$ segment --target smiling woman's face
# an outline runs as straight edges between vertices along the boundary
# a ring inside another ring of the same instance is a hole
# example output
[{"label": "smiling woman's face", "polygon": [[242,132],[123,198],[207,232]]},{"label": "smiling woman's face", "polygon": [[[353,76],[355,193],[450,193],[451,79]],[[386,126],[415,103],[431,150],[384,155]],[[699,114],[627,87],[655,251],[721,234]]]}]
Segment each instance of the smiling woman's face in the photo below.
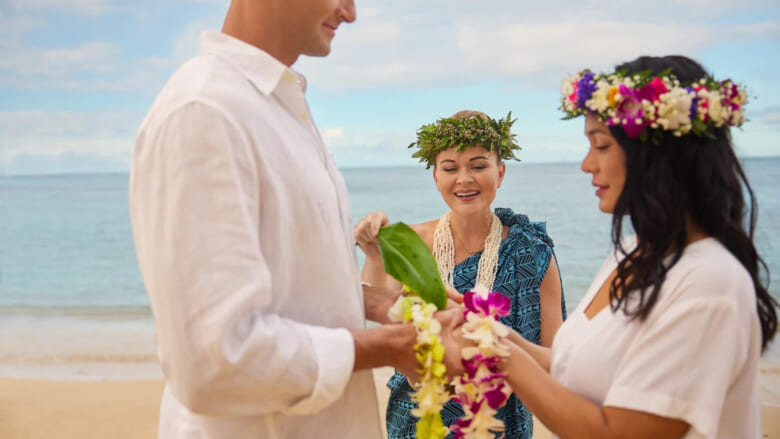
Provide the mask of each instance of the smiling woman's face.
[{"label": "smiling woman's face", "polygon": [[585,125],[585,134],[590,144],[588,152],[581,164],[581,170],[592,175],[592,183],[596,190],[596,195],[599,199],[599,209],[605,213],[613,213],[624,186],[626,178],[626,153],[611,134],[606,124],[595,116],[587,115]]},{"label": "smiling woman's face", "polygon": [[489,152],[481,146],[473,146],[457,153],[453,147],[436,155],[433,175],[436,185],[444,200],[453,212],[460,214],[471,214],[490,210],[490,206],[503,179],[506,167],[504,162],[499,162],[497,152]]}]

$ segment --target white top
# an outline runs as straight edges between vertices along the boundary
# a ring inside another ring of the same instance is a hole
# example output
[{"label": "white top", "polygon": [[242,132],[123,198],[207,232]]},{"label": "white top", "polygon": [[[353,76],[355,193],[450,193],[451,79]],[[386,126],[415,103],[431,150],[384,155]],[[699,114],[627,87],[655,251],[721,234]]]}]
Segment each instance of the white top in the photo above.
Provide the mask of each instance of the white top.
[{"label": "white top", "polygon": [[[608,305],[589,321],[583,312],[617,264],[617,255],[607,258],[584,298],[555,336],[552,348],[551,374],[562,385],[600,406],[620,407],[687,421],[691,426],[685,438],[760,439],[760,393],[758,380],[761,337],[753,285],[748,273],[733,255],[713,237],[689,245],[678,262],[668,273],[655,306],[645,321],[630,320],[620,311],[613,313]],[[626,250],[634,248],[634,242],[626,242]]]},{"label": "white top", "polygon": [[303,78],[258,48],[217,32],[203,33],[200,55],[182,66],[164,87],[139,130],[134,149],[130,187],[130,209],[138,259],[156,322],[159,354],[167,384],[161,407],[159,438],[171,439],[188,438],[302,438],[306,437],[377,438],[381,433],[372,372],[351,373],[354,363],[354,341],[347,329],[365,328],[364,312],[345,184],[310,118]]}]

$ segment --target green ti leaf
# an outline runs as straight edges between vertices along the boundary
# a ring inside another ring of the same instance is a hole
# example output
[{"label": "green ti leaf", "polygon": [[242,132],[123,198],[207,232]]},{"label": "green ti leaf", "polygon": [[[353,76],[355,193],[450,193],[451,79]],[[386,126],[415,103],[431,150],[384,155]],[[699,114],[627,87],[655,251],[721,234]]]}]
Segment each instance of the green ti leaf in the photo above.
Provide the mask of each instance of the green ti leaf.
[{"label": "green ti leaf", "polygon": [[436,305],[439,310],[446,308],[447,294],[439,273],[436,261],[428,247],[418,235],[404,223],[396,223],[391,225],[382,227],[378,235],[378,240],[385,269],[387,273],[410,289],[425,301]]}]

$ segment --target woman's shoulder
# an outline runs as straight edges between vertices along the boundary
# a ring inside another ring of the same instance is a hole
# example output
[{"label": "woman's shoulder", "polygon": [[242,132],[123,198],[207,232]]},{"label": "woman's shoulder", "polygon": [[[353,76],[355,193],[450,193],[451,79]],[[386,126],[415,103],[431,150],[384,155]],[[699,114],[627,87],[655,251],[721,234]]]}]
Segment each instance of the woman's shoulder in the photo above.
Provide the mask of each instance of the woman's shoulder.
[{"label": "woman's shoulder", "polygon": [[755,288],[750,274],[734,255],[715,238],[708,238],[688,245],[680,259],[668,272],[662,288],[670,306],[689,306],[693,304],[707,304],[714,307],[726,305],[752,315],[755,311]]},{"label": "woman's shoulder", "polygon": [[509,237],[516,241],[529,245],[535,244],[548,246],[552,248],[554,245],[552,240],[548,234],[546,228],[546,222],[542,221],[531,221],[526,214],[514,213],[510,208],[496,208],[494,212],[502,222],[503,225],[509,228]]},{"label": "woman's shoulder", "polygon": [[725,285],[746,286],[753,289],[752,280],[748,271],[736,257],[718,240],[710,237],[690,244],[686,247],[678,264],[680,275],[688,279],[694,279],[700,282],[706,282],[712,285],[714,292],[723,291]]}]

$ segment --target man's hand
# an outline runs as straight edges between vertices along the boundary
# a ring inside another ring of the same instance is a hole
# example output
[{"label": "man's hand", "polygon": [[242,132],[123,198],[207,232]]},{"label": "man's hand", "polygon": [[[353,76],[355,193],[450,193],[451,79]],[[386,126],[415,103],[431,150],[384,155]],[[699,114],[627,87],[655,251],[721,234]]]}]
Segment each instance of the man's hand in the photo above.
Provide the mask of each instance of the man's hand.
[{"label": "man's hand", "polygon": [[382,324],[392,323],[387,315],[389,310],[401,294],[401,290],[392,290],[385,288],[372,286],[363,284],[364,304],[366,319]]},{"label": "man's hand", "polygon": [[[434,316],[441,325],[440,339],[445,349],[445,354],[444,363],[447,368],[448,381],[463,373],[460,350],[458,343],[454,340],[453,336],[459,334],[459,329],[463,322],[463,312],[459,309],[450,309],[438,312]],[[416,334],[413,339],[399,337],[399,340],[406,340],[406,345],[401,348],[401,353],[397,355],[395,367],[400,372],[412,383],[419,382],[419,367],[413,347],[417,343]],[[404,326],[413,326],[410,324],[404,324]]]},{"label": "man's hand", "polygon": [[447,301],[446,309],[458,308],[462,310],[463,295],[453,288],[448,288],[447,291],[448,300]]}]

